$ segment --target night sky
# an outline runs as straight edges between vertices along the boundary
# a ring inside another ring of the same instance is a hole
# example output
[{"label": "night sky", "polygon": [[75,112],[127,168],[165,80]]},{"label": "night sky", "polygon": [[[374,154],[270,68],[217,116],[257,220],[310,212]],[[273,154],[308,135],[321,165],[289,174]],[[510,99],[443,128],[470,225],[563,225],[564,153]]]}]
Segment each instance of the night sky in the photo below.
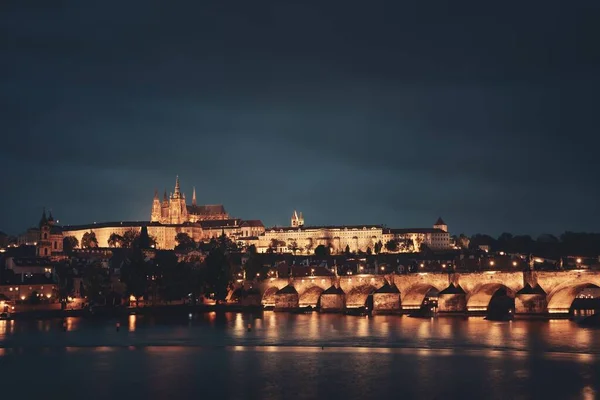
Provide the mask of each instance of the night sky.
[{"label": "night sky", "polygon": [[597,1],[324,1],[244,0],[186,1],[50,1],[4,0],[0,6],[0,159],[2,163],[0,230],[14,235],[37,223],[43,207],[52,208],[55,218],[66,224],[148,219],[154,189],[172,191],[177,173],[189,201],[195,185],[199,203],[222,203],[233,217],[262,220],[267,226],[287,224],[294,209],[304,212],[307,224],[385,224],[391,227],[430,227],[439,215],[449,224],[451,233],[559,233],[566,230],[597,231],[600,225],[599,176],[600,10]]}]

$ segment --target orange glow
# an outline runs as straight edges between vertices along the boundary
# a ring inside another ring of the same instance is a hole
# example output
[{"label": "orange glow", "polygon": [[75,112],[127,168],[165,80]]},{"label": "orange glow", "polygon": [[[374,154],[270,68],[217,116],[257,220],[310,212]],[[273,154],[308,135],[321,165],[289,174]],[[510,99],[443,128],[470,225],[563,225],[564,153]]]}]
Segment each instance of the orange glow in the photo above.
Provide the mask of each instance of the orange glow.
[{"label": "orange glow", "polygon": [[128,328],[129,332],[134,332],[136,328],[136,316],[137,315],[133,314],[129,316],[128,321]]}]

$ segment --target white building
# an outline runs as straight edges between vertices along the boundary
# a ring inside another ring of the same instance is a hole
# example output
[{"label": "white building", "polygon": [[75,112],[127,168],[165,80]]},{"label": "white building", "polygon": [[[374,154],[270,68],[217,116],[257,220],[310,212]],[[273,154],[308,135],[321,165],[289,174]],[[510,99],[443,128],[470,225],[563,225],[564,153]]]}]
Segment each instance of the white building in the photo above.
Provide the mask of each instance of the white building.
[{"label": "white building", "polygon": [[398,245],[397,251],[402,252],[418,251],[422,243],[426,245],[433,250],[451,249],[450,238],[447,226],[441,218],[434,224],[433,228],[399,229],[391,229],[378,225],[328,226],[304,226],[304,218],[294,211],[290,227],[275,227],[266,229],[263,234],[247,243],[255,245],[258,252],[267,252],[270,248],[275,252],[290,252],[300,254],[312,254],[317,246],[322,245],[330,248],[333,254],[343,253],[347,249],[352,252],[374,250],[377,243],[381,242],[382,247],[381,252],[387,252],[386,244],[391,241],[396,241]]}]

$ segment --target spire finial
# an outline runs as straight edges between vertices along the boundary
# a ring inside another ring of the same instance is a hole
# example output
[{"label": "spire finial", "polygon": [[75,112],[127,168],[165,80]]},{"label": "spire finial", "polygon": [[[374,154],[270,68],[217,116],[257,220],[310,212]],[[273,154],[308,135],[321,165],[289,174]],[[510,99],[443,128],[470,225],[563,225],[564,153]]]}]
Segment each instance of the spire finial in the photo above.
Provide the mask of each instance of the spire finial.
[{"label": "spire finial", "polygon": [[178,174],[176,177],[176,180],[174,192],[174,196],[175,198],[179,198],[180,192],[180,184]]},{"label": "spire finial", "polygon": [[195,187],[193,187],[192,204],[194,206],[196,206],[196,192]]},{"label": "spire finial", "polygon": [[39,224],[41,228],[41,226],[46,224],[47,222],[46,212],[46,208],[44,207],[43,206],[43,211],[41,219]]}]

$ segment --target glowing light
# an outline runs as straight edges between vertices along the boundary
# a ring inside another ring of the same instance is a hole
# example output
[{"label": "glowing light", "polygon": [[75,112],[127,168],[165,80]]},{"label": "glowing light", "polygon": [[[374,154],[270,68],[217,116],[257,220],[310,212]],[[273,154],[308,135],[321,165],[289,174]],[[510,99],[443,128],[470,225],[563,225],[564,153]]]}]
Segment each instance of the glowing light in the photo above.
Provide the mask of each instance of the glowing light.
[{"label": "glowing light", "polygon": [[581,258],[577,258],[576,261],[578,264],[582,263],[582,259]]},{"label": "glowing light", "polygon": [[514,261],[513,260],[512,265],[516,267],[518,263],[516,262],[518,261]]},{"label": "glowing light", "polygon": [[489,263],[490,266],[494,266],[495,264],[495,263],[492,259]]},{"label": "glowing light", "polygon": [[424,268],[424,263],[421,263],[420,266],[422,268]]},{"label": "glowing light", "polygon": [[23,295],[19,298],[21,298],[21,300],[25,300],[27,298]]},{"label": "glowing light", "polygon": [[51,294],[48,293],[46,296],[49,300],[51,298]]},{"label": "glowing light", "polygon": [[446,269],[444,268],[446,268],[446,264],[442,264],[442,268]]}]

